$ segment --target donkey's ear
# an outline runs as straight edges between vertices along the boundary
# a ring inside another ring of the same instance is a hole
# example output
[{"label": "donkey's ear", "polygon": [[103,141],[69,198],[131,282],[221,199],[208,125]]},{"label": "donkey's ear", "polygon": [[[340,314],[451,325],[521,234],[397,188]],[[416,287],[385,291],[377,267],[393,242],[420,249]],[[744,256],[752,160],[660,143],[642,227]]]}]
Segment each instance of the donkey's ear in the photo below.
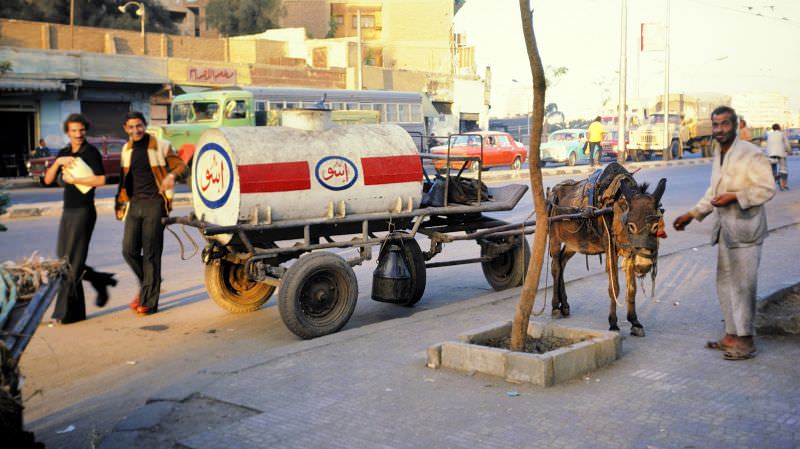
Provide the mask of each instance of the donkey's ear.
[{"label": "donkey's ear", "polygon": [[653,197],[655,198],[657,204],[661,203],[660,202],[666,187],[666,182],[667,182],[666,178],[661,178],[657,185],[657,186],[653,193]]}]

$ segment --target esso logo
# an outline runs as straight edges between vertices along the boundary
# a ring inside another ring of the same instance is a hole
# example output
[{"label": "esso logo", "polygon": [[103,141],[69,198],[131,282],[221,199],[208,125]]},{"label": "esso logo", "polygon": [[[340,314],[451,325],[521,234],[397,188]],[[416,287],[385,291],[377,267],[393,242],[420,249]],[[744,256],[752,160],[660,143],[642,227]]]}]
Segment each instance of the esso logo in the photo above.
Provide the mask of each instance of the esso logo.
[{"label": "esso logo", "polygon": [[205,205],[210,208],[219,208],[227,202],[233,186],[233,168],[229,155],[218,145],[214,143],[207,143],[201,148],[194,160],[193,187]]},{"label": "esso logo", "polygon": [[319,183],[327,189],[336,191],[346,189],[352,186],[358,178],[358,171],[356,165],[347,158],[339,156],[329,156],[320,160],[316,166],[316,177]]}]

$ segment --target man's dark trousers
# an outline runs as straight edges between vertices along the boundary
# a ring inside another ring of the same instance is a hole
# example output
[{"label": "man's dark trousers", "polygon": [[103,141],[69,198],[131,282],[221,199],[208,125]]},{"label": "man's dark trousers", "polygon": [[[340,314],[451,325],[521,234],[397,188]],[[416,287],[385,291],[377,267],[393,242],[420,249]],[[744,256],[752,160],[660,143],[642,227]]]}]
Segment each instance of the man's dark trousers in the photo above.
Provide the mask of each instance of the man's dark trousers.
[{"label": "man's dark trousers", "polygon": [[161,260],[163,248],[163,235],[164,227],[160,219],[166,216],[165,204],[161,198],[156,199],[136,200],[131,201],[125,223],[123,241],[123,255],[126,261],[140,281],[140,305],[147,307],[153,312],[157,311],[161,279]]},{"label": "man's dark trousers", "polygon": [[84,270],[90,242],[96,220],[96,210],[92,208],[64,208],[60,222],[57,249],[57,257],[62,258],[68,258],[69,270],[57,298],[52,318],[60,321],[64,324],[85,320],[86,314],[84,292],[81,279]]}]

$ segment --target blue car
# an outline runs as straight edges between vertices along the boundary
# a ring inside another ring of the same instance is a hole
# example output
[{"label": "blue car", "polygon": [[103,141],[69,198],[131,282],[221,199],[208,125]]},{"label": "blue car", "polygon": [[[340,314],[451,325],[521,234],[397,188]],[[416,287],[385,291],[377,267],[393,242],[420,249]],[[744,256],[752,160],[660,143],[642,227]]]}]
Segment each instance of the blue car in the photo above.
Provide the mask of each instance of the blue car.
[{"label": "blue car", "polygon": [[583,129],[567,129],[554,132],[550,135],[547,142],[541,144],[540,149],[540,155],[541,165],[544,166],[546,162],[561,163],[566,163],[571,166],[575,165],[579,162],[589,162],[589,156],[583,152],[587,142],[587,130]]}]

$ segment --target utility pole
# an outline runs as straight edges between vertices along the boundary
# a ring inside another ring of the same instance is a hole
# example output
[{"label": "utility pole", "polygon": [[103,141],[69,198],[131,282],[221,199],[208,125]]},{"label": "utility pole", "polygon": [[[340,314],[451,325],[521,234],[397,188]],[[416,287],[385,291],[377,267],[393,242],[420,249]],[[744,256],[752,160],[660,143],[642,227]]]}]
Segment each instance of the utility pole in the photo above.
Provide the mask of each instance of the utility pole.
[{"label": "utility pole", "polygon": [[627,103],[626,94],[627,72],[627,0],[621,0],[621,30],[619,80],[619,95],[618,116],[617,159],[618,163],[623,163],[627,157],[626,138],[626,123],[627,125],[626,108]]},{"label": "utility pole", "polygon": [[663,154],[663,160],[672,160],[671,146],[672,134],[669,125],[669,78],[670,56],[670,43],[669,39],[670,17],[670,0],[666,0],[665,23],[665,29],[664,56],[665,60],[664,65],[664,96],[662,102],[662,110],[664,114],[664,130],[663,141],[665,146]]},{"label": "utility pole", "polygon": [[74,49],[74,0],[70,0],[70,33],[71,49]]}]

